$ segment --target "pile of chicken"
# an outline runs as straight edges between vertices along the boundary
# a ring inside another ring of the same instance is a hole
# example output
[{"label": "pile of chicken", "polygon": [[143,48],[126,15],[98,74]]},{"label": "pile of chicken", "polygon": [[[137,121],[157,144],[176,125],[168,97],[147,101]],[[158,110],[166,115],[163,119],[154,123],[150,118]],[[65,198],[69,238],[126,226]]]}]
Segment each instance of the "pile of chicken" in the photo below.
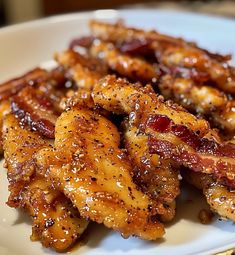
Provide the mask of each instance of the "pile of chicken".
[{"label": "pile of chicken", "polygon": [[154,240],[165,235],[164,223],[174,219],[176,208],[176,198],[180,193],[180,182],[182,178],[202,190],[211,209],[222,217],[235,221],[235,144],[233,140],[235,128],[235,69],[227,64],[231,57],[211,53],[179,38],[175,38],[152,31],[147,32],[142,30],[125,27],[123,23],[109,24],[96,21],[90,22],[91,36],[78,38],[72,42],[69,49],[55,56],[58,66],[50,71],[37,68],[23,76],[7,82],[0,87],[0,118],[2,129],[2,144],[9,183],[10,194],[7,204],[15,208],[23,208],[32,218],[32,240],[40,240],[43,245],[59,251],[65,251],[75,243],[86,229],[90,221],[100,223],[119,232],[126,238],[132,235],[147,240]]}]

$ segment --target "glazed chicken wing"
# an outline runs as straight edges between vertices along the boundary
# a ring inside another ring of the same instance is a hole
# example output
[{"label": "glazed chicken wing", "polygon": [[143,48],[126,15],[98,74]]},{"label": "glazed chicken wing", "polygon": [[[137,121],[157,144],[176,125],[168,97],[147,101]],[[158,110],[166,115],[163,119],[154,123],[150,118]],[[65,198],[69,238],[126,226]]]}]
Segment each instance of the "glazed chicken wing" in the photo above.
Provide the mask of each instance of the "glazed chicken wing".
[{"label": "glazed chicken wing", "polygon": [[42,149],[36,156],[37,162],[41,173],[48,177],[53,183],[59,189],[69,198],[78,209],[82,217],[85,217],[118,231],[125,237],[134,235],[144,239],[151,240],[161,237],[164,233],[163,225],[157,221],[155,215],[159,212],[153,211],[151,202],[136,186],[132,181],[131,174],[132,167],[127,157],[123,151],[118,148],[119,142],[119,134],[116,127],[109,121],[96,113],[84,108],[79,109],[71,109],[60,116],[56,124],[55,141],[55,147]]},{"label": "glazed chicken wing", "polygon": [[49,145],[49,141],[44,139],[38,134],[20,126],[19,120],[12,114],[10,114],[5,117],[3,124],[3,140],[5,163],[7,170],[8,179],[10,184],[9,187],[10,195],[8,201],[8,205],[12,207],[25,209],[31,217],[33,222],[32,233],[31,240],[40,240],[43,246],[52,248],[58,251],[65,251],[73,244],[86,228],[88,224],[86,220],[81,218],[77,210],[72,205],[70,201],[60,192],[54,189],[50,182],[45,178],[36,175],[35,170],[36,165],[33,156],[38,150]]}]

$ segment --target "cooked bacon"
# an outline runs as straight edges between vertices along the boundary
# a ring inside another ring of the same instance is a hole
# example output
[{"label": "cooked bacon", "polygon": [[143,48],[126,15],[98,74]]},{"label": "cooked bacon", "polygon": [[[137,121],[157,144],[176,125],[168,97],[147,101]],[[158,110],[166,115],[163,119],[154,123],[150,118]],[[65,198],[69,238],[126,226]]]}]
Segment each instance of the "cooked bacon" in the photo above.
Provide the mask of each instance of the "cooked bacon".
[{"label": "cooked bacon", "polygon": [[82,36],[84,37],[79,37],[72,40],[69,45],[69,49],[70,49],[74,50],[76,47],[77,46],[88,48],[91,46],[95,38],[92,36]]},{"label": "cooked bacon", "polygon": [[164,115],[160,115],[156,114],[154,115],[150,115],[147,121],[146,126],[158,132],[165,133],[169,133],[169,132],[173,134],[183,141],[185,143],[192,147],[192,148],[198,152],[203,153],[207,153],[218,156],[225,157],[234,157],[235,159],[235,144],[232,143],[220,144],[215,141],[209,140],[206,138],[202,138],[184,125],[175,124],[170,118]]},{"label": "cooked bacon", "polygon": [[194,171],[199,171],[208,174],[212,174],[219,181],[231,187],[235,187],[235,144],[230,144],[218,143],[214,141],[210,141],[204,137],[207,133],[211,131],[207,122],[196,118],[192,115],[176,105],[163,101],[152,91],[148,88],[141,88],[133,85],[122,79],[116,79],[112,76],[108,76],[97,84],[94,89],[94,101],[107,110],[111,110],[117,113],[126,113],[132,118],[131,122],[139,126],[140,131],[146,134],[149,138],[148,142],[150,154],[157,154],[163,159],[172,160],[173,164],[179,165],[183,165]]},{"label": "cooked bacon", "polygon": [[11,102],[12,111],[20,120],[22,125],[29,125],[33,130],[37,130],[41,134],[49,138],[54,138],[54,134],[55,122],[58,116],[58,112],[54,109],[52,104],[46,97],[46,95],[35,88],[31,87],[26,87],[16,95],[12,97],[12,104]]}]

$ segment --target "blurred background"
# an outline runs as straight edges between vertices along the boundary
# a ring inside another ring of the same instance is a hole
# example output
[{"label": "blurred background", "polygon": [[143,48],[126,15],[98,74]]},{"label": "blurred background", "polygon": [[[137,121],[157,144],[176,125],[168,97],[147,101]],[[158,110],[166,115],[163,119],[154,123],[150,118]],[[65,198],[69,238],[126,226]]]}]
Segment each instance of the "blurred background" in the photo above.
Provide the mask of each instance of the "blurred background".
[{"label": "blurred background", "polygon": [[0,26],[3,26],[35,19],[42,17],[65,13],[90,10],[94,9],[115,8],[153,8],[162,9],[185,10],[196,12],[207,13],[225,16],[235,18],[235,1],[233,0],[174,0],[169,1],[165,0],[91,0],[0,0]]}]

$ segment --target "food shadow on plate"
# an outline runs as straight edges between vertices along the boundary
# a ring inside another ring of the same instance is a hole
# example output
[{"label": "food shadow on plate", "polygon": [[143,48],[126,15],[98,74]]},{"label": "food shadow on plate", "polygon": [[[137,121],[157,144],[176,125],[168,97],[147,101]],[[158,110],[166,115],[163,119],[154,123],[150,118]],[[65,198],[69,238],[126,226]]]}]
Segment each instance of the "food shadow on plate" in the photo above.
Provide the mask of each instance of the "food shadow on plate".
[{"label": "food shadow on plate", "polygon": [[[107,228],[101,224],[91,223],[86,233],[84,246],[85,250],[87,248],[91,250],[96,249],[98,248],[96,247],[101,247],[107,251],[119,251],[126,252],[130,250],[137,250],[146,249],[146,244],[152,245],[153,247],[157,245],[155,244],[157,243],[148,241],[141,240],[136,237],[130,237],[127,239],[122,238],[120,234],[112,230]],[[84,247],[79,247],[82,248]]]},{"label": "food shadow on plate", "polygon": [[14,225],[18,225],[24,223],[22,224],[26,223],[26,224],[31,226],[32,225],[32,221],[29,215],[22,210],[18,209],[17,210],[17,217],[13,223],[12,222],[13,227]]},{"label": "food shadow on plate", "polygon": [[[200,210],[205,209],[210,209],[202,192],[191,185],[187,184],[189,183],[182,182],[181,187],[181,193],[177,199],[176,209],[176,213],[175,218],[171,222],[166,224],[166,228],[170,228],[178,222],[182,220],[185,220],[196,223],[201,224],[199,219],[198,217]],[[213,217],[212,222],[216,220],[216,217]]]}]

